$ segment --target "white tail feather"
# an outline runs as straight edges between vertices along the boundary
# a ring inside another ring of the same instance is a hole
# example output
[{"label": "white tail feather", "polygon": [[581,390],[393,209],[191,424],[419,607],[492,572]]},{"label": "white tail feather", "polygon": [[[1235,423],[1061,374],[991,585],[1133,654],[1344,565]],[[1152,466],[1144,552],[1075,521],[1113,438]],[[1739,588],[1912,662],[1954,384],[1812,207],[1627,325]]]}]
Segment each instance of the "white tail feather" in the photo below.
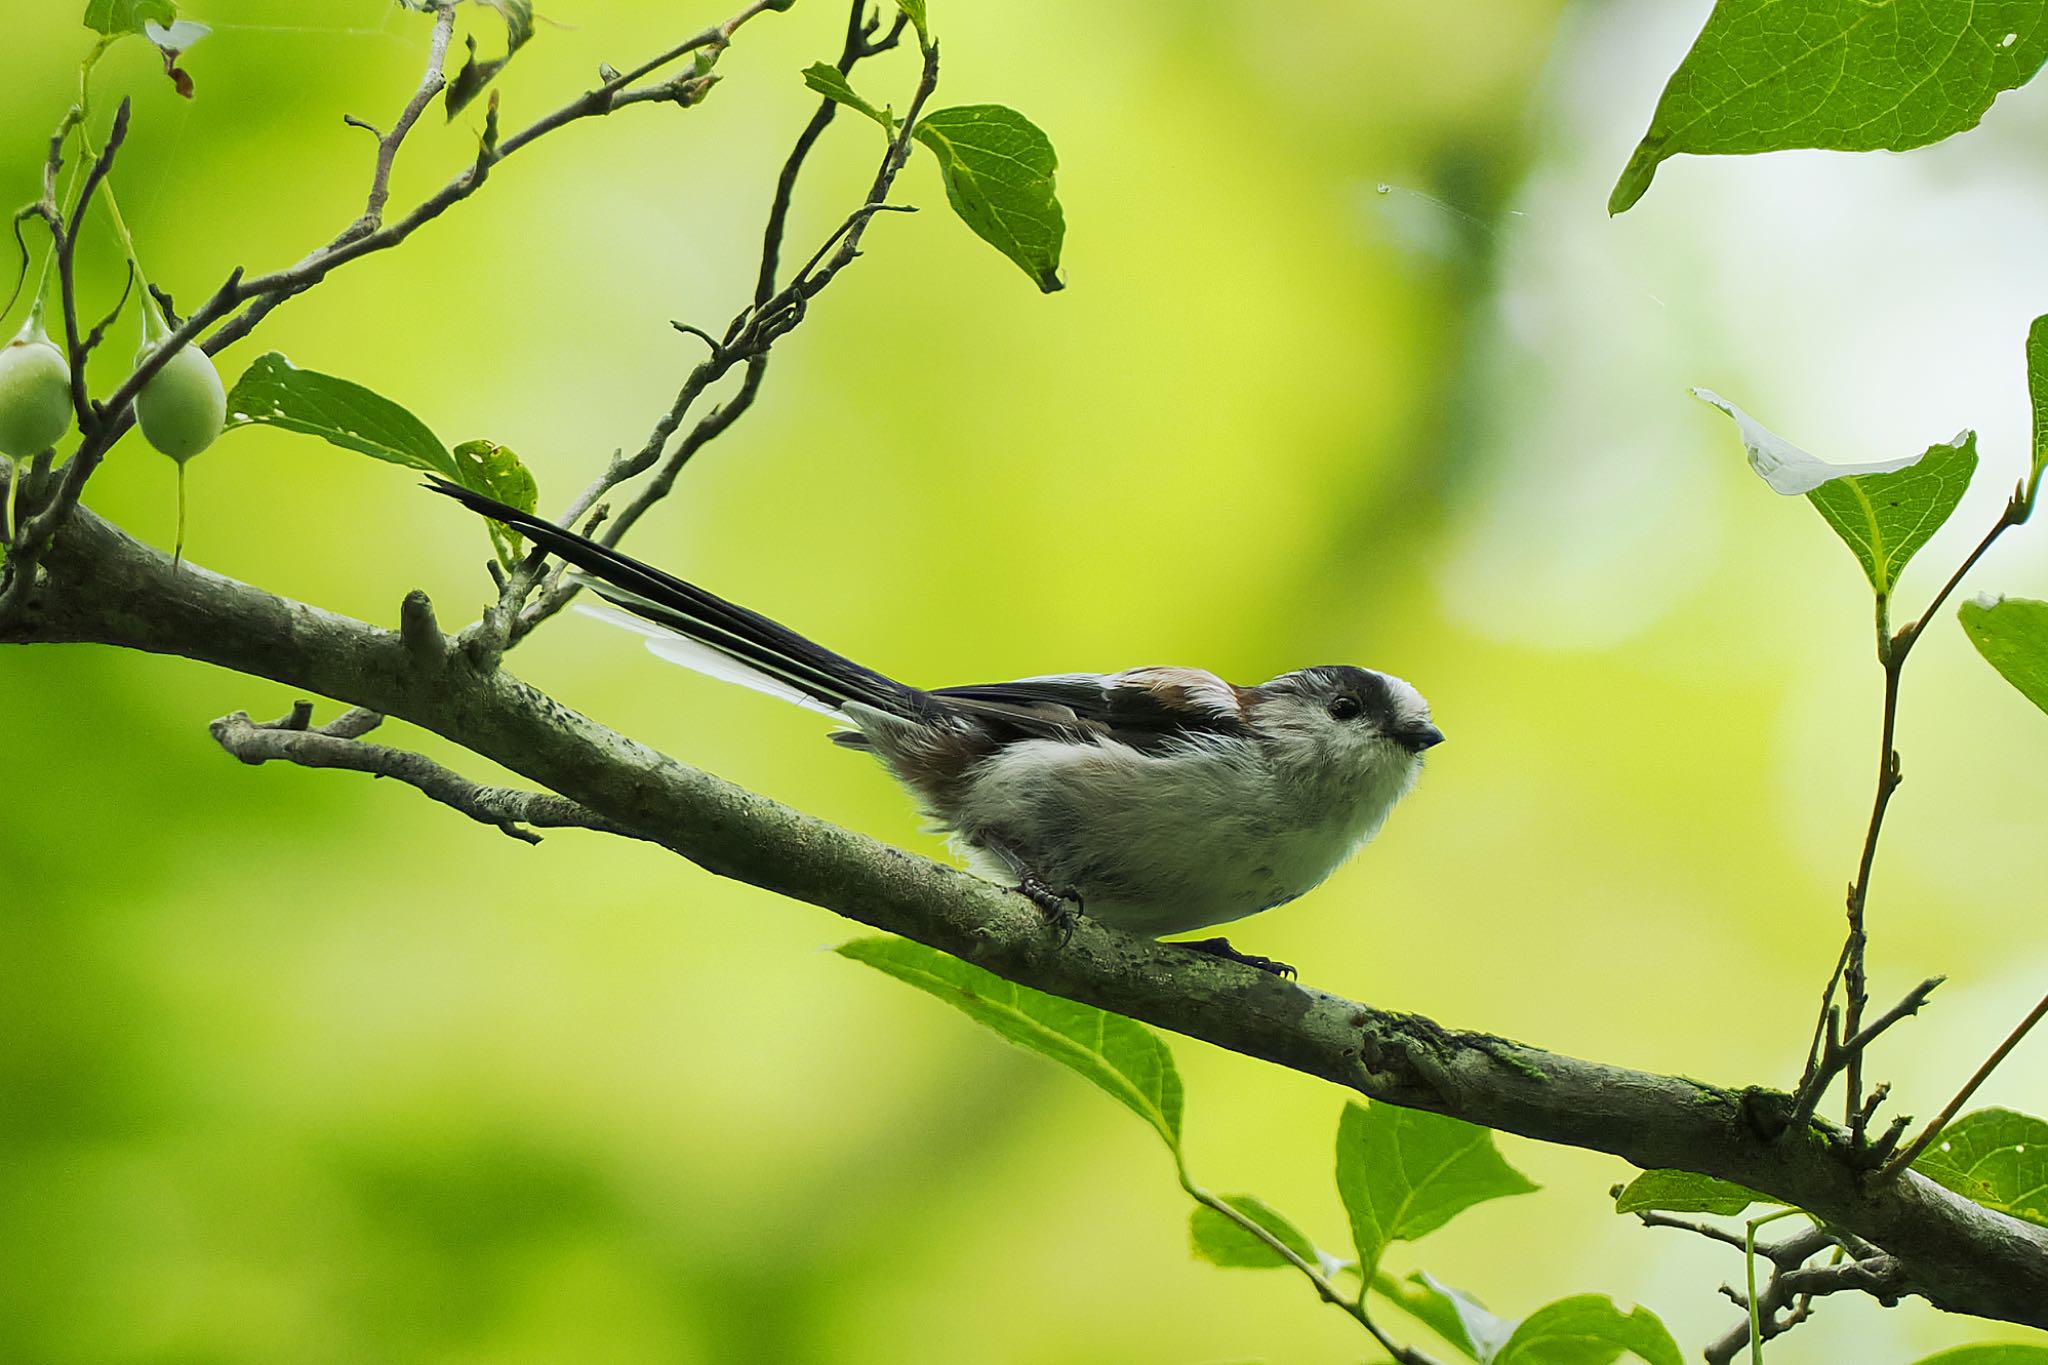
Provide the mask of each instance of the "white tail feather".
[{"label": "white tail feather", "polygon": [[759,691],[836,720],[846,719],[838,709],[815,699],[775,677],[665,627],[618,609],[578,602],[577,611],[646,637],[647,649],[656,656],[714,678]]}]

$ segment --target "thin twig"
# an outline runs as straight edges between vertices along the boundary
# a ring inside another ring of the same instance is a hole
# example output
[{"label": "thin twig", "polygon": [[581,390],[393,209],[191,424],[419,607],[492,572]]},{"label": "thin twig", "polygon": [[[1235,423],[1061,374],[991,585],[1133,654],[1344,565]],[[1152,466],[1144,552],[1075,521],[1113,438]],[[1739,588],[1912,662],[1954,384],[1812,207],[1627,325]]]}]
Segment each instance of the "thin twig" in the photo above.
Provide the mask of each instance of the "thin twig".
[{"label": "thin twig", "polygon": [[[1812,1116],[1814,1105],[1836,1076],[1853,1067],[1870,1045],[1893,1025],[1916,1014],[1946,978],[1938,976],[1924,980],[1905,995],[1900,1001],[1845,1040],[1839,1036],[1839,1016],[1832,1007],[1823,1018],[1821,1046],[1809,1066],[1809,1074],[1799,1093],[1794,1106],[1794,1123],[1802,1124]],[[1853,1145],[1874,1114],[1876,1100],[1882,1097],[1883,1086],[1869,1098],[1859,1098],[1857,1108],[1849,1117]]]},{"label": "thin twig", "polygon": [[1635,1210],[1635,1215],[1643,1226],[1685,1231],[1709,1240],[1741,1250],[1746,1250],[1747,1244],[1743,1236],[1707,1223],[1677,1218],[1671,1215],[1651,1210]]},{"label": "thin twig", "polygon": [[[1753,1252],[1771,1263],[1774,1271],[1762,1289],[1757,1290],[1751,1277],[1751,1293],[1741,1293],[1724,1284],[1721,1291],[1744,1312],[1743,1319],[1705,1349],[1704,1357],[1712,1365],[1728,1365],[1746,1349],[1780,1337],[1811,1317],[1816,1291],[1809,1285],[1803,1285],[1799,1277],[1807,1260],[1830,1247],[1838,1259],[1843,1255],[1837,1234],[1817,1225],[1771,1246],[1757,1245]],[[1744,1237],[1730,1235],[1738,1247],[1747,1244]]]},{"label": "thin twig", "polygon": [[2048,995],[2041,1000],[1994,1051],[1921,1134],[1886,1165],[1880,1175],[1881,1180],[1893,1178],[1911,1166],[1912,1162],[1936,1140],[1941,1132],[2004,1060],[2048,1013]]},{"label": "thin twig", "polygon": [[[722,340],[696,327],[677,326],[706,340],[712,352],[693,368],[667,410],[657,419],[641,448],[629,455],[615,454],[603,472],[571,502],[560,523],[574,526],[613,489],[659,465],[656,476],[611,516],[598,540],[615,546],[642,514],[668,494],[684,465],[750,408],[761,385],[773,343],[801,320],[805,306],[854,255],[866,223],[887,205],[886,198],[906,158],[914,121],[938,82],[937,48],[925,50],[920,80],[907,115],[885,153],[865,203],[848,216],[790,284],[777,290],[773,285],[795,187],[809,155],[830,118],[831,101],[823,99],[786,160],[771,203],[753,299],[733,317]],[[867,0],[853,0],[838,69],[844,74],[861,60],[896,46],[904,27],[903,16],[880,38],[874,37],[879,22],[866,16]],[[506,631],[508,647],[562,609],[578,590],[558,568],[540,597],[522,610]],[[738,366],[745,367],[740,386],[729,399],[704,414],[671,452],[670,442],[706,391]],[[528,586],[515,575],[501,590],[500,603],[517,603]]]},{"label": "thin twig", "polygon": [[1842,1030],[1851,1040],[1843,1068],[1846,1072],[1845,1110],[1853,1145],[1863,1147],[1869,1115],[1863,1084],[1863,1048],[1853,1045],[1862,1032],[1862,1016],[1868,1002],[1866,956],[1868,940],[1865,917],[1874,858],[1888,804],[1902,780],[1902,768],[1895,742],[1897,712],[1904,664],[1929,624],[1969,572],[2005,531],[2026,521],[2031,511],[2033,488],[2023,483],[2010,497],[2004,511],[1931,599],[1926,609],[1894,635],[1888,630],[1888,599],[1880,593],[1876,600],[1878,656],[1884,673],[1879,769],[1875,796],[1855,878],[1846,895],[1848,930],[1843,949],[1823,993],[1819,1018],[1796,1096],[1796,1111],[1801,1119],[1810,1116],[1833,1076],[1824,1066],[1824,1034],[1839,985],[1844,993]]},{"label": "thin twig", "polygon": [[631,837],[642,837],[572,801],[554,794],[483,785],[472,782],[420,754],[358,740],[383,719],[375,713],[357,707],[326,727],[310,727],[311,705],[302,701],[285,717],[269,723],[254,722],[243,710],[213,721],[208,729],[217,743],[231,755],[250,766],[280,759],[306,768],[351,770],[399,780],[434,800],[525,843],[539,843],[541,838],[525,825],[547,828],[576,827]]},{"label": "thin twig", "polygon": [[[444,65],[455,22],[454,0],[438,0],[434,27],[429,46],[429,53],[421,80],[388,134],[380,134],[374,171],[363,214],[351,230],[367,234],[381,225],[390,190],[390,179],[401,145],[433,99],[445,86]],[[357,120],[359,127],[371,127]]]}]

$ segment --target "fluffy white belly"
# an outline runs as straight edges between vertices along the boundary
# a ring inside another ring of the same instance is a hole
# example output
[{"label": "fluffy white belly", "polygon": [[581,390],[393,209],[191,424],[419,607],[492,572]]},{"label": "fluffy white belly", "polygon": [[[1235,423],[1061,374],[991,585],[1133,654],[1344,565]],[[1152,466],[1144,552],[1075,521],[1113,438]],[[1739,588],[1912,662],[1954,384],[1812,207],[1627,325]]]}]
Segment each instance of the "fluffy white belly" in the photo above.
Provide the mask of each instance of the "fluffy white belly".
[{"label": "fluffy white belly", "polygon": [[1242,918],[1293,899],[1317,885],[1378,829],[1387,809],[1413,778],[1401,773],[1385,792],[1293,779],[1267,770],[1250,746],[1200,744],[1145,754],[1121,745],[1034,741],[1009,745],[977,769],[952,827],[958,841],[987,875],[1013,881],[1027,868],[1056,891],[1074,890],[1088,916],[1147,936],[1180,933]]}]

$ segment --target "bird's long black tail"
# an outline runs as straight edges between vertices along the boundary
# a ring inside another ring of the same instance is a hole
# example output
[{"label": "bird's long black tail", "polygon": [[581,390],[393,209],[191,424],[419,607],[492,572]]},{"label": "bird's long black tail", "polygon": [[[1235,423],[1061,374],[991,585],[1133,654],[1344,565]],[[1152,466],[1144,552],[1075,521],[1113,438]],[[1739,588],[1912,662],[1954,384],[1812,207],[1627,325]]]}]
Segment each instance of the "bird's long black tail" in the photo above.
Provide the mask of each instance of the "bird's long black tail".
[{"label": "bird's long black tail", "polygon": [[580,571],[591,589],[627,612],[680,635],[833,709],[851,700],[906,718],[920,712],[923,694],[822,647],[774,621],[565,528],[438,477],[427,486],[482,515],[505,524]]}]

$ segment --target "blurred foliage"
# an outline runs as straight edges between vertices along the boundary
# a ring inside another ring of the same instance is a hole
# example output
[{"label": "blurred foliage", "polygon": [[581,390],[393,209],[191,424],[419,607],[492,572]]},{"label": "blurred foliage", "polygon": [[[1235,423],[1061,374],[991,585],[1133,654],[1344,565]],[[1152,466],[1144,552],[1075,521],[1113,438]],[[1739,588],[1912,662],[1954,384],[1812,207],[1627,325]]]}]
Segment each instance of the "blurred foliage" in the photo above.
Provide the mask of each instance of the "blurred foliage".
[{"label": "blurred foliage", "polygon": [[[1424,689],[1451,738],[1379,844],[1320,891],[1237,936],[1334,991],[1619,1062],[1722,1079],[1791,1080],[1839,936],[1840,891],[1867,809],[1874,713],[1865,587],[1813,529],[1772,515],[1685,384],[1733,391],[1825,450],[1896,452],[1971,423],[1988,469],[2027,471],[2017,338],[2048,297],[2048,263],[2026,243],[2048,200],[2029,111],[2003,100],[1976,135],[1897,162],[1704,162],[1608,224],[1606,184],[1706,9],[1641,0],[1520,6],[1157,4],[1046,3],[939,12],[946,102],[1014,101],[1058,148],[1067,290],[1044,298],[942,212],[937,180],[905,181],[927,212],[877,221],[860,260],[777,349],[760,405],[706,453],[629,547],[911,681],[939,683],[1173,661],[1250,679],[1333,659],[1390,668]],[[205,737],[213,715],[287,710],[288,691],[175,661],[55,647],[0,656],[0,1359],[32,1361],[1173,1361],[1349,1358],[1356,1329],[1275,1277],[1223,1275],[1187,1255],[1183,1196],[1148,1171],[1157,1149],[1094,1094],[825,952],[843,925],[633,845],[565,832],[530,850],[382,784],[228,761]],[[668,321],[720,322],[746,299],[772,179],[813,104],[799,72],[836,51],[844,13],[807,0],[744,29],[701,107],[637,106],[537,145],[402,251],[347,267],[221,359],[231,376],[265,349],[405,399],[432,431],[485,433],[520,453],[552,507],[618,447],[637,447],[694,358]],[[344,113],[385,126],[416,80],[428,20],[380,0],[196,0],[189,103],[142,41],[110,50],[94,91],[136,99],[116,186],[153,281],[192,300],[236,267],[289,264],[360,213],[374,146]],[[1943,623],[1905,710],[1907,769],[1872,908],[1877,990],[1948,971],[1942,1004],[1888,1041],[1877,1069],[1928,1111],[2038,993],[2046,768],[2007,727],[2039,718]],[[191,558],[324,607],[391,625],[404,592],[424,586],[452,626],[486,599],[485,550],[465,515],[415,491],[412,475],[276,430],[244,429],[192,465]],[[513,666],[567,704],[777,798],[937,856],[884,775],[828,747],[807,717],[661,666],[569,617],[520,647]],[[1543,1193],[1467,1212],[1431,1268],[1516,1313],[1588,1287],[1647,1302],[1689,1343],[1727,1327],[1716,1249],[1646,1232],[1607,1212],[1617,1162],[1510,1142]],[[1329,1086],[1185,1044],[1191,1161],[1290,1210],[1328,1207]],[[508,127],[723,15],[662,0],[563,0],[494,82]],[[0,56],[0,195],[27,203],[89,38],[72,3],[16,6]],[[1969,1331],[1924,1312],[1832,1303],[1772,1360],[1913,1360]],[[798,200],[793,243],[821,243],[872,176],[874,131],[842,119]],[[168,544],[173,468],[130,437],[91,485],[94,509]],[[409,141],[393,202],[424,194],[474,157],[483,101]],[[1997,489],[1973,492],[1906,579],[1955,563]],[[861,68],[863,94],[901,106],[915,80],[912,52]],[[108,231],[88,238],[83,288],[111,304],[123,270]],[[2048,560],[2033,543],[1999,547],[1999,581],[2039,596]],[[2011,1067],[1983,1099],[2048,1110],[2040,1068]],[[505,24],[480,7],[463,21],[495,53]],[[91,381],[109,386],[131,349],[110,343]],[[394,735],[484,778],[432,736]]]}]

